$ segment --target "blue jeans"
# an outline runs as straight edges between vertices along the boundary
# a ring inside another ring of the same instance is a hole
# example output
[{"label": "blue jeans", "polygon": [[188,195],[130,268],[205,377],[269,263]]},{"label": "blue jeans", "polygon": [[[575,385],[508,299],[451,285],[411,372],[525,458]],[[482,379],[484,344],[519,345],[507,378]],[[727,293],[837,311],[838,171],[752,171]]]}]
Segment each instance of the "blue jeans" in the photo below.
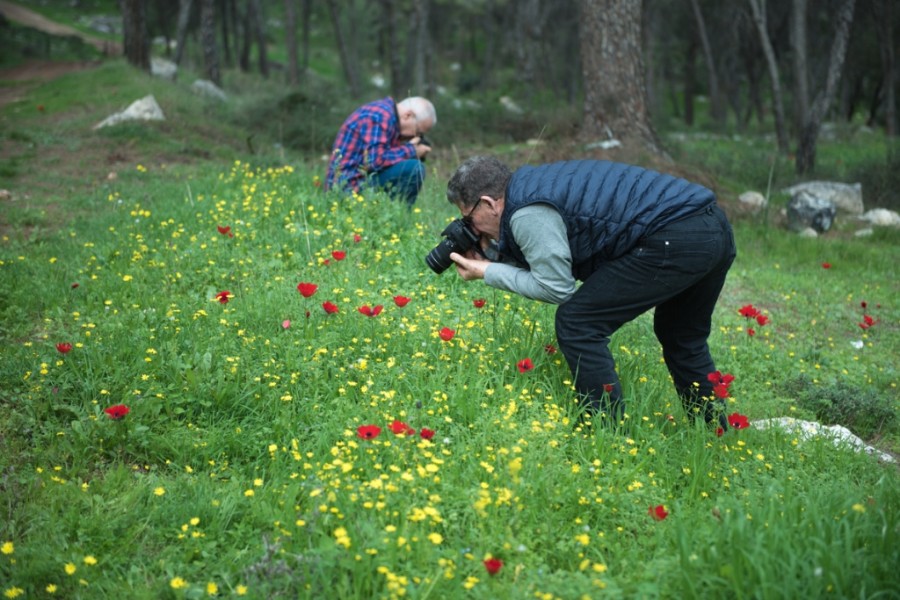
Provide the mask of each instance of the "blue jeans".
[{"label": "blue jeans", "polygon": [[591,414],[603,412],[618,422],[624,411],[621,387],[609,347],[609,337],[624,324],[655,307],[654,331],[662,347],[664,360],[673,379],[675,388],[691,418],[698,408],[707,422],[716,420],[727,429],[727,422],[721,414],[723,403],[706,402],[702,399],[713,397],[712,385],[706,376],[716,370],[707,342],[711,329],[711,319],[718,297],[736,253],[732,229],[723,212],[714,204],[700,212],[671,224],[644,238],[626,255],[601,264],[567,302],[557,307],[556,328],[558,343],[573,373],[576,389],[582,397],[585,411]]},{"label": "blue jeans", "polygon": [[415,202],[418,194],[422,186],[426,173],[424,165],[419,159],[407,159],[377,172],[370,174],[365,185],[385,189],[393,198],[405,200],[411,207]]}]

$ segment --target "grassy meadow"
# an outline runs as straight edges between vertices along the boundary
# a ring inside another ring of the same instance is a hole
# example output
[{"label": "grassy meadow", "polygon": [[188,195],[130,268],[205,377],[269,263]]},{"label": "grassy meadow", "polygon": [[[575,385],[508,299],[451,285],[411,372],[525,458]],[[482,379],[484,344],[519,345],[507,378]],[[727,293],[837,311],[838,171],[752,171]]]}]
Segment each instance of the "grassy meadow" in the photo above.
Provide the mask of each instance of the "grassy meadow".
[{"label": "grassy meadow", "polygon": [[[612,340],[629,409],[618,430],[582,428],[568,370],[555,345],[552,307],[427,269],[423,259],[455,212],[442,196],[447,174],[472,147],[432,155],[424,194],[413,211],[379,194],[352,196],[323,193],[324,162],[250,136],[239,128],[241,99],[219,107],[190,94],[187,83],[151,82],[115,63],[32,87],[25,99],[2,109],[4,199],[0,248],[0,592],[7,598],[541,598],[895,598],[900,596],[900,480],[897,465],[821,438],[754,424],[783,416],[842,425],[882,451],[898,454],[900,234],[892,229],[857,238],[846,223],[818,239],[803,239],[777,225],[778,195],[766,216],[743,215],[733,200],[747,186],[765,191],[770,170],[756,144],[680,137],[672,153],[722,185],[719,196],[734,218],[739,254],[718,306],[710,342],[721,373],[732,374],[727,411],[750,425],[723,434],[690,422],[675,397],[648,314],[625,326]],[[94,131],[90,126],[149,91],[156,96],[169,120]],[[868,157],[872,146],[841,139],[823,143],[823,156]]]}]

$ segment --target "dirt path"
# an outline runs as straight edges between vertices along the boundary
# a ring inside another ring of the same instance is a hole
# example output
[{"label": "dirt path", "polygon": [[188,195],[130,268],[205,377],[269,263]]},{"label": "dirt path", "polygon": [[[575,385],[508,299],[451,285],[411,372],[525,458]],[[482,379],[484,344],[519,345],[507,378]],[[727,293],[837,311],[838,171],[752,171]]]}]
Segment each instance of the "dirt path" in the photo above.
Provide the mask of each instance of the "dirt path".
[{"label": "dirt path", "polygon": [[[68,73],[97,66],[97,61],[59,61],[34,59],[9,69],[0,70],[0,80],[15,83],[9,86],[0,86],[0,108],[23,98],[35,83],[47,81]],[[4,0],[0,0],[0,13],[8,20],[27,27],[33,28],[51,35],[66,36],[76,36],[110,57],[121,54],[120,44],[88,35],[78,31],[71,27],[54,22],[41,15],[18,4]]]},{"label": "dirt path", "polygon": [[8,20],[52,35],[65,36],[76,36],[106,55],[112,56],[121,54],[121,47],[119,43],[92,36],[79,31],[71,27],[54,22],[39,14],[18,4],[4,0],[0,0],[0,11]]}]

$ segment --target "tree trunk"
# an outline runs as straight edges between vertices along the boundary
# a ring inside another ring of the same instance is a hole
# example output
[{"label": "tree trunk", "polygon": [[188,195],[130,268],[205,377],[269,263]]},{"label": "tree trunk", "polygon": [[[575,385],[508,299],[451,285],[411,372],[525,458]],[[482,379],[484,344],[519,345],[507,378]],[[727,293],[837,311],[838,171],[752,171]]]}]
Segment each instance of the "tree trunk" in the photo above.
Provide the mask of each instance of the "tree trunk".
[{"label": "tree trunk", "polygon": [[480,85],[486,88],[492,86],[494,78],[494,69],[496,60],[496,41],[497,37],[496,30],[496,9],[495,0],[486,0],[485,9],[485,17],[482,21],[482,32],[484,35],[484,52],[478,79]]},{"label": "tree trunk", "polygon": [[895,48],[893,40],[893,32],[892,7],[895,0],[877,0],[874,6],[876,25],[876,31],[878,36],[882,73],[883,101],[885,121],[885,131],[888,136],[898,136],[897,125],[895,85]]},{"label": "tree trunk", "polygon": [[121,0],[120,4],[123,18],[123,53],[128,63],[144,71],[150,72],[150,47],[147,29],[145,0]]},{"label": "tree trunk", "polygon": [[341,62],[349,90],[350,96],[355,99],[359,97],[360,93],[360,85],[355,65],[355,61],[350,57],[348,47],[344,37],[340,21],[340,17],[337,4],[337,0],[328,0],[328,7],[334,30],[336,43],[338,47]]},{"label": "tree trunk", "polygon": [[760,0],[748,0],[759,35],[768,67],[771,83],[773,98],[773,107],[775,119],[776,137],[779,151],[785,154],[789,153],[789,141],[785,124],[782,92],[777,59],[768,33],[765,12],[765,5],[760,3]]},{"label": "tree trunk", "polygon": [[248,2],[243,13],[241,33],[241,46],[238,61],[239,67],[242,72],[249,72],[250,55],[252,44],[252,33],[253,29],[252,18],[253,20],[252,4]]},{"label": "tree trunk", "polygon": [[233,67],[236,62],[240,63],[240,37],[241,31],[239,14],[239,10],[237,4],[237,0],[225,0],[225,10],[221,18],[229,22],[229,29],[231,32],[230,53],[229,66]]},{"label": "tree trunk", "polygon": [[201,36],[206,73],[208,78],[217,86],[221,86],[221,77],[218,51],[215,32],[215,0],[202,0],[201,7]]},{"label": "tree trunk", "polygon": [[269,68],[267,54],[267,43],[265,33],[265,19],[260,0],[249,0],[253,14],[253,18],[251,22],[253,29],[253,36],[256,40],[258,48],[258,62],[260,73],[267,78],[269,74]]},{"label": "tree trunk", "polygon": [[818,93],[809,113],[809,117],[802,130],[797,150],[796,167],[796,173],[801,176],[812,170],[815,165],[815,159],[817,139],[822,123],[832,103],[845,59],[854,10],[855,0],[845,0],[840,7],[836,16],[837,22],[831,50],[828,72],[824,88]]},{"label": "tree trunk", "polygon": [[[752,41],[747,39],[748,43],[742,44],[740,48],[740,63],[747,80],[748,104],[743,120],[748,125],[752,119],[754,112],[756,115],[757,124],[762,125],[765,120],[765,107],[762,96],[762,81],[766,66],[759,64],[763,62],[756,46],[748,42]],[[758,35],[753,36],[758,40]],[[756,28],[752,23],[751,27]]]},{"label": "tree trunk", "polygon": [[[157,29],[161,32],[164,39],[165,49],[165,54],[166,58],[171,57],[171,37],[169,13],[169,4],[157,6],[156,16],[157,14]],[[74,1],[71,5],[75,5]]]},{"label": "tree trunk", "polygon": [[396,0],[380,0],[382,11],[384,43],[384,59],[388,66],[389,72],[391,93],[396,99],[405,96],[404,91],[407,87],[404,75],[400,53],[398,49]]},{"label": "tree trunk", "polygon": [[190,16],[193,4],[193,0],[179,0],[179,10],[177,22],[176,43],[176,51],[174,61],[179,66],[183,58],[186,47],[187,39],[187,32],[190,21]]},{"label": "tree trunk", "polygon": [[512,34],[514,39],[513,47],[517,74],[516,79],[523,89],[527,99],[529,99],[535,87],[536,81],[536,60],[535,56],[539,51],[536,45],[540,38],[540,8],[537,0],[515,0],[513,10],[513,30]]},{"label": "tree trunk", "polygon": [[809,98],[806,24],[807,18],[807,0],[792,0],[792,26],[791,45],[793,60],[795,87],[794,92],[795,114],[795,122],[798,132],[803,124],[807,122],[809,114]]},{"label": "tree trunk", "polygon": [[222,47],[224,58],[224,62],[226,66],[233,66],[232,45],[232,38],[234,34],[231,29],[228,17],[229,11],[228,4],[235,0],[219,0],[218,4],[219,8],[218,12],[221,16]]},{"label": "tree trunk", "polygon": [[580,0],[580,40],[583,78],[585,89],[582,135],[588,140],[617,139],[624,144],[636,143],[657,156],[668,157],[660,144],[652,125],[647,107],[641,43],[642,9],[643,3],[639,0]]},{"label": "tree trunk", "polygon": [[413,70],[413,90],[416,95],[425,95],[428,84],[428,72],[427,68],[430,50],[429,43],[428,23],[430,6],[430,0],[414,0],[414,9],[416,24],[414,29],[415,43]]},{"label": "tree trunk", "polygon": [[718,76],[712,50],[706,28],[705,21],[700,8],[698,0],[691,0],[692,9],[697,23],[697,29],[707,67],[711,114],[713,119],[720,128],[724,123],[724,116],[723,105],[719,89]]},{"label": "tree trunk", "polygon": [[285,18],[285,42],[288,61],[287,76],[289,85],[299,85],[298,51],[297,38],[296,34],[297,26],[297,21],[296,0],[284,0]]},{"label": "tree trunk", "polygon": [[310,63],[310,36],[311,16],[312,0],[303,0],[302,11],[302,28],[303,33],[302,42],[303,51],[302,66],[302,70],[304,73],[308,70]]},{"label": "tree trunk", "polygon": [[696,91],[696,52],[697,48],[696,44],[693,40],[689,40],[686,52],[685,64],[683,71],[683,89],[685,113],[684,120],[687,126],[692,127],[694,123],[694,98]]}]

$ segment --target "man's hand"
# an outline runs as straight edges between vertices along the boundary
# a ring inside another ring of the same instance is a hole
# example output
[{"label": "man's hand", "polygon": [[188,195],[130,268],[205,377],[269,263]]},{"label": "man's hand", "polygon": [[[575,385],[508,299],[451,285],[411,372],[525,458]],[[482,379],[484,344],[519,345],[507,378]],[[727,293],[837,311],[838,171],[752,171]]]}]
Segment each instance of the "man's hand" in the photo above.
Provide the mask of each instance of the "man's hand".
[{"label": "man's hand", "polygon": [[418,159],[423,160],[426,155],[431,151],[431,146],[420,136],[414,136],[409,142],[414,146],[416,153]]},{"label": "man's hand", "polygon": [[470,280],[483,279],[485,271],[490,261],[475,258],[465,257],[456,252],[450,253],[450,258],[456,265],[457,273],[465,280]]}]

